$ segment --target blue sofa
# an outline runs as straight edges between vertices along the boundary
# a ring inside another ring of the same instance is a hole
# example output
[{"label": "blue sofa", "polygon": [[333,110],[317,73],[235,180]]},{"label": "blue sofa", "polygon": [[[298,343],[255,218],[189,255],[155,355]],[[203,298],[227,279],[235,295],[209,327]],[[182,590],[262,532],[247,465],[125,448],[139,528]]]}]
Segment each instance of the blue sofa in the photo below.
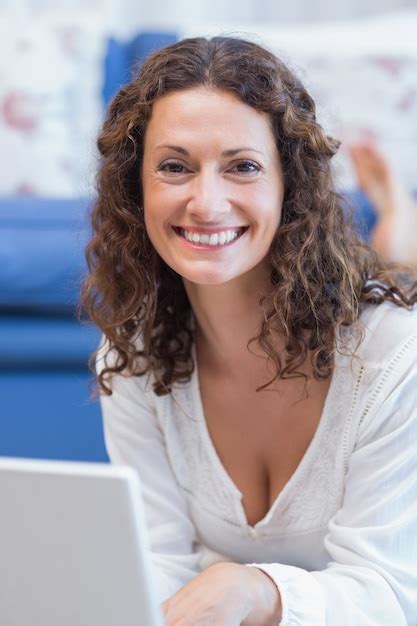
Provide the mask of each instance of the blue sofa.
[{"label": "blue sofa", "polygon": [[9,198],[0,200],[0,395],[1,399],[0,420],[0,455],[77,460],[107,461],[102,434],[99,404],[89,398],[89,374],[86,364],[89,353],[97,346],[98,332],[96,328],[80,325],[75,316],[80,278],[85,274],[83,247],[88,236],[88,202],[84,201]]},{"label": "blue sofa", "polygon": [[[97,347],[99,333],[94,327],[80,324],[75,315],[80,282],[86,271],[83,249],[89,234],[89,215],[90,201],[86,199],[68,200],[14,197],[0,200],[0,456],[10,456],[107,462],[98,402],[90,397],[89,383],[91,379],[87,366],[88,355]],[[142,33],[126,44],[113,40],[109,42],[103,91],[104,106],[121,85],[129,79],[131,69],[151,50],[176,40],[173,33]],[[366,240],[375,220],[372,209],[361,194],[357,193],[350,198],[358,208],[358,227]]]},{"label": "blue sofa", "polygon": [[[8,456],[103,462],[108,461],[103,439],[99,402],[90,398],[91,375],[87,366],[88,355],[97,347],[99,333],[94,327],[80,324],[75,315],[80,282],[85,273],[84,248],[89,232],[89,199],[72,200],[22,197],[0,198],[0,456]],[[176,41],[175,33],[142,32],[129,41],[108,40],[102,95],[104,109],[115,92],[128,81],[134,68],[153,50]]]}]

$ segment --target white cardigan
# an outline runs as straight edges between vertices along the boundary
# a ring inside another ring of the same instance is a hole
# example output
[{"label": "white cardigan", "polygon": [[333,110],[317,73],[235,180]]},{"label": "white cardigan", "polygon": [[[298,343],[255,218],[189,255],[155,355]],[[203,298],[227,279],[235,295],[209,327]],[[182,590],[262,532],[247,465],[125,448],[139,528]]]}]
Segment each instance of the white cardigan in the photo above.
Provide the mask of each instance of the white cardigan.
[{"label": "white cardigan", "polygon": [[[196,370],[188,384],[175,384],[171,395],[158,397],[153,393],[149,378],[116,376],[112,380],[113,396],[101,396],[106,445],[112,462],[136,467],[141,479],[159,598],[164,601],[213,561],[227,560],[259,567],[271,576],[281,592],[283,612],[280,626],[417,626],[417,307],[410,312],[385,302],[379,306],[367,306],[361,318],[366,333],[355,358],[337,352],[333,377],[317,431],[300,464],[264,518],[253,527],[248,525],[242,504],[242,495],[225,470],[213,445],[204,418]],[[355,346],[353,330],[338,332],[338,343],[343,338]],[[103,350],[97,358],[97,371],[103,368]]]}]

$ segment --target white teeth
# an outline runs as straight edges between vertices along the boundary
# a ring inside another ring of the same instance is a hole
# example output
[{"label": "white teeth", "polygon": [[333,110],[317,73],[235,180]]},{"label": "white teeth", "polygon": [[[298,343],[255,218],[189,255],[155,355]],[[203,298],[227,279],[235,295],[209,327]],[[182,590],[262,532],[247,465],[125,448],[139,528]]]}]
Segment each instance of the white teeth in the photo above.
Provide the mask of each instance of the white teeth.
[{"label": "white teeth", "polygon": [[238,237],[238,231],[231,230],[223,231],[218,233],[214,233],[210,235],[206,233],[200,233],[188,231],[184,229],[181,229],[181,233],[186,239],[188,241],[192,243],[203,244],[207,245],[208,244],[212,246],[224,245],[234,240]]}]

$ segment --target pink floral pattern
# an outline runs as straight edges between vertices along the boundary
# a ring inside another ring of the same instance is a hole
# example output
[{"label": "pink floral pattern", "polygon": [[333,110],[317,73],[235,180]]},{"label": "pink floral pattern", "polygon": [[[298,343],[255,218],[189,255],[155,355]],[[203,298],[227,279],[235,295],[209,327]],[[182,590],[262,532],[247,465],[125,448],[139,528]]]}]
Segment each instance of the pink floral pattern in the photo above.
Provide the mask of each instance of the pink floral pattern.
[{"label": "pink floral pattern", "polygon": [[0,172],[0,195],[28,195],[70,197],[91,193],[90,181],[94,174],[95,152],[94,146],[95,136],[102,117],[101,89],[106,38],[106,30],[97,17],[81,11],[71,16],[45,15],[23,20],[11,17],[0,23],[0,157],[2,165]]},{"label": "pink floral pattern", "polygon": [[37,119],[33,111],[31,111],[31,105],[30,98],[27,94],[11,91],[5,95],[0,105],[4,123],[14,129],[23,133],[29,133],[35,130],[37,123]]}]

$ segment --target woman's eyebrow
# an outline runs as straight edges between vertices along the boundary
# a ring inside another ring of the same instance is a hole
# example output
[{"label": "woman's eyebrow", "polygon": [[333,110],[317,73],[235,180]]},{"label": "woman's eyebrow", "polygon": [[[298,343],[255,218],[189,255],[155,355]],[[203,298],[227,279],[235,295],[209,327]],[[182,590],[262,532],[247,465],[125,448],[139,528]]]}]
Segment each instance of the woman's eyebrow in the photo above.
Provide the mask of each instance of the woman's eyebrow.
[{"label": "woman's eyebrow", "polygon": [[189,152],[184,148],[179,146],[173,145],[167,145],[163,144],[165,145],[159,145],[154,148],[154,151],[161,149],[170,149],[178,152],[186,156],[189,156]]},{"label": "woman's eyebrow", "polygon": [[234,156],[240,152],[246,151],[250,151],[255,152],[262,155],[263,153],[260,151],[254,148],[247,146],[243,147],[227,150],[222,153],[222,156]]},{"label": "woman's eyebrow", "polygon": [[[250,151],[258,153],[262,155],[263,153],[255,148],[249,147],[241,147],[233,149],[225,150],[221,156],[228,156],[226,157],[234,156],[240,152],[246,151]],[[154,152],[159,149],[170,149],[186,156],[190,156],[190,153],[184,148],[180,146],[174,145],[167,145],[159,145],[154,148]]]}]

